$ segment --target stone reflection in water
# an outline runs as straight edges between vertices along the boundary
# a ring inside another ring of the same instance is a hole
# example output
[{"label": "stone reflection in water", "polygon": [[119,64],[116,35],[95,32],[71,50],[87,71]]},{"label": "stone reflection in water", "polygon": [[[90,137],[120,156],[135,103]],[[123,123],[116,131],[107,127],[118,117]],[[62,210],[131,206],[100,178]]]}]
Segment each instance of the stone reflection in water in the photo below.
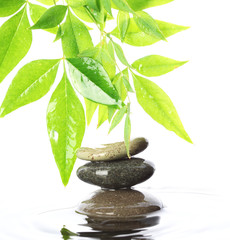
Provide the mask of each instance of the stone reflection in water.
[{"label": "stone reflection in water", "polygon": [[112,219],[118,222],[124,221],[135,218],[145,217],[149,214],[159,210],[162,208],[162,203],[156,198],[145,193],[136,190],[130,189],[121,189],[117,190],[99,190],[94,192],[90,198],[82,202],[78,207],[77,211],[81,214],[87,215],[88,217],[101,219],[105,220],[108,219]]},{"label": "stone reflection in water", "polygon": [[152,227],[160,223],[160,217],[154,213],[162,208],[162,203],[157,198],[132,189],[120,189],[115,191],[107,190],[99,190],[93,193],[91,197],[80,204],[76,212],[85,217],[85,222],[80,225],[90,229],[89,231],[81,232],[67,229],[65,226],[61,230],[62,235],[64,240],[71,239],[89,238],[96,239],[136,239],[154,239],[150,236],[143,236],[143,229]]}]

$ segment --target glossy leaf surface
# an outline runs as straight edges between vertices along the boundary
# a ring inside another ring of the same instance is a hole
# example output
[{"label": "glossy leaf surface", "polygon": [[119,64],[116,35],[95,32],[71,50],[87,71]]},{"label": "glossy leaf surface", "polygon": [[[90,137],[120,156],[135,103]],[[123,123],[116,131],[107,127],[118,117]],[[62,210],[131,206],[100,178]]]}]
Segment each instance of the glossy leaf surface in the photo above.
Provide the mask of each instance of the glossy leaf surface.
[{"label": "glossy leaf surface", "polygon": [[[130,45],[137,46],[146,46],[151,45],[159,41],[160,39],[156,38],[158,37],[151,36],[147,34],[140,30],[138,26],[136,24],[133,18],[132,19],[131,17],[129,26],[125,37],[124,42]],[[168,37],[184,30],[188,29],[188,27],[178,25],[162,21],[156,20],[157,23],[161,31],[164,35],[166,37]],[[120,36],[118,28],[115,28],[112,32],[111,34],[118,38],[120,38]]]},{"label": "glossy leaf surface", "polygon": [[86,26],[77,18],[69,11],[67,15],[66,20],[64,23],[62,27],[63,34],[62,39],[62,44],[64,55],[68,58],[72,58],[77,57],[78,53],[79,53],[93,46],[92,40],[88,30]]},{"label": "glossy leaf surface", "polygon": [[5,98],[0,109],[0,116],[2,117],[11,112],[25,105],[35,101],[39,99],[45,95],[50,89],[55,79],[59,63],[59,60],[38,60],[29,63],[19,70],[17,74],[13,80],[8,90]]},{"label": "glossy leaf surface", "polygon": [[32,42],[32,32],[28,29],[30,25],[28,19],[26,12],[26,8],[23,9],[4,23],[0,28],[0,83],[25,56],[29,50]]},{"label": "glossy leaf surface", "polygon": [[74,164],[76,160],[76,151],[81,145],[85,130],[85,119],[84,110],[80,101],[77,96],[68,79],[66,75],[64,74],[63,78],[55,90],[50,100],[47,111],[47,127],[52,149],[58,169],[59,169],[63,184],[66,186],[69,180]]},{"label": "glossy leaf surface", "polygon": [[172,102],[168,96],[161,88],[151,81],[137,75],[133,74],[134,85],[136,91],[137,99],[139,103],[145,111],[148,114],[156,121],[161,124],[167,129],[175,132],[179,136],[187,141],[191,143],[191,140],[185,130],[183,126],[175,108]]},{"label": "glossy leaf surface", "polygon": [[70,79],[71,78],[75,88],[81,93],[81,95],[88,99],[93,101],[99,103],[106,105],[114,105],[121,106],[121,101],[119,96],[116,90],[110,80],[109,76],[100,63],[90,58],[85,57],[83,58],[77,58],[67,59],[69,70]]},{"label": "glossy leaf surface", "polygon": [[129,13],[121,11],[119,11],[117,17],[117,24],[120,35],[120,38],[122,42],[124,41],[126,33],[127,33],[128,28],[130,20],[130,18]]},{"label": "glossy leaf surface", "polygon": [[137,71],[143,75],[150,77],[153,77],[162,75],[167,73],[185,64],[188,61],[179,61],[172,59],[164,57],[157,55],[152,55],[141,58],[135,61],[132,65],[135,69]]},{"label": "glossy leaf surface", "polygon": [[0,17],[4,17],[12,15],[14,13],[20,9],[25,2],[25,0],[1,0],[0,3]]},{"label": "glossy leaf surface", "polygon": [[161,40],[165,40],[165,37],[161,31],[157,23],[148,13],[142,11],[138,11],[134,16],[134,20],[139,28],[145,33],[148,35],[156,37],[156,38]]},{"label": "glossy leaf surface", "polygon": [[123,107],[117,112],[112,121],[109,131],[109,133],[120,123],[124,116],[127,110],[127,107],[125,106]]},{"label": "glossy leaf surface", "polygon": [[61,23],[65,16],[67,9],[67,7],[62,5],[57,5],[48,9],[38,20],[31,28],[32,29],[47,29],[56,27],[57,25]]},{"label": "glossy leaf surface", "polygon": [[[29,3],[29,10],[31,18],[34,24],[35,23],[36,23],[47,10],[48,9],[44,7],[36,4]],[[53,27],[55,28],[45,29],[45,30],[51,33],[56,34],[57,32],[58,27]]]}]

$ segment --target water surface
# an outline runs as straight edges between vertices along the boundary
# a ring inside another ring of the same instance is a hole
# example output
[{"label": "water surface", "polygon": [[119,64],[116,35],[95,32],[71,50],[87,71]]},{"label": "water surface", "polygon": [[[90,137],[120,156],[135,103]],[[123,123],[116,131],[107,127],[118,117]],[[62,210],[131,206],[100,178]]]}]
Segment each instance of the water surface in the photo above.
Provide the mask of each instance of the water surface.
[{"label": "water surface", "polygon": [[230,214],[229,199],[221,195],[214,194],[206,191],[202,191],[185,189],[157,189],[159,190],[146,189],[151,193],[155,192],[155,195],[163,201],[164,205],[164,209],[156,212],[145,219],[140,221],[138,219],[133,221],[119,224],[107,222],[99,222],[76,213],[76,206],[71,206],[66,208],[54,209],[45,209],[42,211],[30,213],[25,213],[24,215],[6,214],[1,216],[4,220],[0,227],[0,239],[9,240],[38,240],[76,239],[80,240],[89,239],[121,239],[166,240],[181,239],[185,240],[204,239],[214,240],[219,239],[230,239]]}]

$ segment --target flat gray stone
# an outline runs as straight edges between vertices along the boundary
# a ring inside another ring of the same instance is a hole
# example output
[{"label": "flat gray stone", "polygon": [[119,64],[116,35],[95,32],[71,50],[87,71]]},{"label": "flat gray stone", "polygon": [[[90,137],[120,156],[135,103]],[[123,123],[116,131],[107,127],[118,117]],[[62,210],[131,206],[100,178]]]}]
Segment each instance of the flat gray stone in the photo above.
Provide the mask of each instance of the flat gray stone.
[{"label": "flat gray stone", "polygon": [[155,170],[152,164],[149,163],[143,159],[139,158],[132,158],[128,159],[113,161],[90,162],[80,167],[77,171],[77,176],[83,181],[87,183],[99,186],[103,188],[115,189],[124,188],[128,188],[135,185],[145,181],[150,178],[153,174]]},{"label": "flat gray stone", "polygon": [[77,212],[86,215],[91,218],[102,219],[109,219],[118,220],[119,222],[123,221],[127,221],[127,219],[134,219],[132,218],[138,219],[145,217],[154,212],[160,210],[163,206],[161,201],[154,197],[136,190],[128,189],[120,189],[118,190],[101,190],[94,192],[90,198],[82,202],[78,207]]},{"label": "flat gray stone", "polygon": [[[94,161],[108,161],[122,159],[129,157],[127,155],[125,144],[124,142],[118,142],[116,143],[108,144],[104,144],[104,147],[100,148],[90,148],[84,147],[80,148],[77,152],[77,157],[83,160]],[[148,145],[148,141],[144,138],[137,138],[130,141],[130,155],[133,156],[141,152],[146,149]]]}]

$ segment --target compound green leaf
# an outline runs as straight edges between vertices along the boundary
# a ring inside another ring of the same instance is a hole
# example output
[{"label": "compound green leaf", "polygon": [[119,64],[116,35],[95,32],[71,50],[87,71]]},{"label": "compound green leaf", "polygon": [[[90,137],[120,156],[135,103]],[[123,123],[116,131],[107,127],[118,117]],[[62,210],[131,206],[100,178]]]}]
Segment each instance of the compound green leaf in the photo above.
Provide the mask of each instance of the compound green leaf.
[{"label": "compound green leaf", "polygon": [[67,10],[67,7],[63,5],[57,5],[48,9],[38,20],[31,28],[32,29],[46,29],[53,28],[60,24],[64,18]]},{"label": "compound green leaf", "polygon": [[122,42],[124,41],[126,33],[127,33],[128,28],[130,20],[130,18],[129,13],[121,11],[119,11],[117,17],[117,24],[120,35],[120,38]]},{"label": "compound green leaf", "polygon": [[[54,0],[35,0],[45,5],[54,5]],[[60,0],[55,0],[55,2],[58,2]]]},{"label": "compound green leaf", "polygon": [[0,116],[3,117],[13,111],[25,105],[35,101],[39,99],[45,95],[50,89],[55,79],[59,64],[60,60],[37,60],[27,64],[22,68],[18,72],[11,84],[8,90],[5,98],[0,109]]},{"label": "compound green leaf", "polygon": [[90,123],[95,112],[98,106],[98,104],[89,100],[85,98],[86,113],[87,125],[90,125]]},{"label": "compound green leaf", "polygon": [[137,75],[133,74],[134,85],[136,91],[137,99],[139,103],[145,111],[148,114],[156,121],[162,125],[167,129],[175,132],[179,136],[189,142],[192,143],[192,142],[185,130],[183,126],[175,108],[172,102],[168,96],[161,88],[151,81]]},{"label": "compound green leaf", "polygon": [[109,76],[100,63],[92,59],[93,58],[84,57],[82,58],[73,58],[67,59],[69,70],[69,74],[74,86],[79,92],[83,96],[88,99],[95,102],[106,105],[114,105],[120,107],[122,102],[121,101],[117,91],[111,82]]},{"label": "compound green leaf", "polygon": [[136,71],[137,71],[143,75],[145,76],[152,77],[159,76],[167,73],[185,64],[188,61],[179,61],[172,59],[164,57],[157,55],[152,55],[141,58],[135,61],[132,65]]},{"label": "compound green leaf", "polygon": [[138,11],[152,7],[158,6],[161,5],[166,4],[173,1],[174,0],[127,0],[127,1],[129,5],[134,11]]},{"label": "compound green leaf", "polygon": [[122,107],[118,112],[117,112],[112,121],[109,131],[109,133],[120,123],[124,116],[127,111],[127,106]]},{"label": "compound green leaf", "polygon": [[[140,29],[136,24],[133,18],[132,19],[131,17],[129,26],[125,37],[124,42],[130,45],[137,46],[146,46],[151,45],[159,41],[160,39],[156,37],[147,34],[140,30]],[[162,21],[158,20],[155,20],[161,31],[165,37],[168,37],[184,30],[188,29],[189,27],[182,26]],[[120,36],[118,28],[117,27],[110,33],[113,35],[118,38],[120,38]]]},{"label": "compound green leaf", "polygon": [[89,48],[93,47],[92,39],[86,26],[77,18],[69,11],[67,15],[66,20],[63,25],[62,28],[63,35],[62,38],[62,44],[64,55],[68,58],[72,58],[77,57],[78,53],[79,53]]},{"label": "compound green leaf", "polygon": [[57,165],[61,176],[62,181],[65,186],[67,185],[76,160],[76,151],[81,145],[83,138],[85,130],[85,116],[83,107],[75,92],[70,83],[65,73],[63,78],[53,93],[48,106],[47,113],[47,127],[52,149],[55,159]]},{"label": "compound green leaf", "polygon": [[4,81],[3,80],[14,68],[25,56],[29,50],[32,42],[32,32],[28,29],[30,25],[28,19],[26,12],[26,8],[23,9],[4,23],[0,28],[0,82]]},{"label": "compound green leaf", "polygon": [[104,122],[108,120],[108,107],[104,105],[99,105],[98,116],[98,123],[97,128],[99,128]]},{"label": "compound green leaf", "polygon": [[148,13],[142,11],[138,11],[134,16],[134,20],[139,28],[145,33],[148,35],[155,37],[161,40],[166,40],[165,37],[161,31],[157,23]]},{"label": "compound green leaf", "polygon": [[[44,7],[36,4],[29,3],[29,10],[31,18],[34,24],[35,23],[36,23],[47,10],[48,9]],[[44,29],[47,31],[51,33],[56,34],[58,29],[57,25],[56,27],[48,29]]]},{"label": "compound green leaf", "polygon": [[129,152],[130,144],[131,128],[130,112],[130,104],[128,104],[127,109],[127,113],[125,121],[124,132],[124,139],[126,147],[127,152],[127,156],[130,158],[131,157]]},{"label": "compound green leaf", "polygon": [[0,5],[0,17],[4,17],[12,15],[14,13],[19,10],[26,1],[24,0],[1,0]]}]

